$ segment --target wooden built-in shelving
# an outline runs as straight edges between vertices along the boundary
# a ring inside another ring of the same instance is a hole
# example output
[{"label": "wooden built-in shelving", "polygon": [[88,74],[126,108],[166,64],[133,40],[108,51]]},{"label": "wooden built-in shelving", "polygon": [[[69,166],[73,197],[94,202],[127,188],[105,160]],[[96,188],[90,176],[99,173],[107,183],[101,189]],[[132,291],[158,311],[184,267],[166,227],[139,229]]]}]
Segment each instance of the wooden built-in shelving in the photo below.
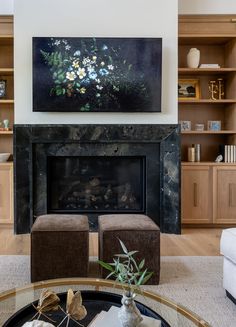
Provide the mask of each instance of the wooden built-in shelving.
[{"label": "wooden built-in shelving", "polygon": [[[226,145],[236,144],[236,15],[184,15],[179,17],[179,57],[178,69],[179,79],[197,79],[200,87],[200,99],[179,99],[179,121],[191,121],[191,131],[181,131],[182,183],[181,197],[182,203],[182,223],[195,225],[202,224],[236,224],[236,163],[215,162],[216,157],[220,154],[220,150]],[[190,48],[198,48],[200,52],[200,64],[218,64],[221,68],[187,68],[186,58]],[[225,86],[223,100],[210,100],[209,81],[218,79],[223,78]],[[193,144],[201,144],[201,162],[187,162],[188,147]],[[221,121],[221,130],[217,131],[207,130],[209,121]],[[204,131],[197,131],[195,124],[204,124]]]},{"label": "wooden built-in shelving", "polygon": [[[1,123],[5,119],[9,119],[10,127],[12,129],[14,122],[14,76],[13,39],[13,16],[0,16],[0,79],[6,80],[6,97],[0,99],[0,119]],[[0,224],[13,224],[13,161],[7,161],[9,162],[0,163],[0,181],[1,205]],[[0,152],[5,153],[11,153],[10,160],[12,160],[13,148],[13,130],[8,131],[4,130],[0,132]]]}]

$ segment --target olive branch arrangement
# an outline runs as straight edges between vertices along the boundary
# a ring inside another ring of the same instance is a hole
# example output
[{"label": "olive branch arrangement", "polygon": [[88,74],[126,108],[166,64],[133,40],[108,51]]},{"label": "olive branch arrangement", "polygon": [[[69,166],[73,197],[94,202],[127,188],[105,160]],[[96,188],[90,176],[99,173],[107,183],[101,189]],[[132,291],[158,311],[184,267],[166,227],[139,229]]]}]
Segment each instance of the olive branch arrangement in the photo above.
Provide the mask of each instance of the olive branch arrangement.
[{"label": "olive branch arrangement", "polygon": [[123,251],[123,254],[115,254],[112,263],[105,263],[104,261],[98,260],[98,263],[104,268],[111,272],[106,276],[106,280],[111,277],[115,278],[115,283],[118,282],[122,284],[124,290],[127,297],[132,297],[136,293],[141,293],[140,286],[146,283],[150,279],[154,272],[148,272],[147,268],[144,269],[145,259],[141,260],[138,264],[133,256],[139,251],[131,251],[129,252],[124,243],[119,239],[120,244]]}]

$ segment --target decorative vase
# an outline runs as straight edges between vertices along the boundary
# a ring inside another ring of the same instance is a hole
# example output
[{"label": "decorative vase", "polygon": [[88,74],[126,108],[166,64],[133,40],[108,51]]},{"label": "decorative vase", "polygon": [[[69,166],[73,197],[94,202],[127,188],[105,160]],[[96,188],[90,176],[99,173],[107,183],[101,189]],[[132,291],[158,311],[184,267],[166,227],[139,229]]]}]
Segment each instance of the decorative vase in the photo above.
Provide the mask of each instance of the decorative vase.
[{"label": "decorative vase", "polygon": [[134,299],[136,295],[134,294],[130,295],[132,296],[128,296],[125,294],[124,293],[121,301],[122,305],[118,313],[118,317],[121,323],[122,327],[137,327],[139,324],[143,319],[140,313],[140,312],[136,306]]},{"label": "decorative vase", "polygon": [[188,53],[187,56],[187,64],[188,68],[198,68],[200,61],[200,50],[199,50],[196,48],[191,48]]}]

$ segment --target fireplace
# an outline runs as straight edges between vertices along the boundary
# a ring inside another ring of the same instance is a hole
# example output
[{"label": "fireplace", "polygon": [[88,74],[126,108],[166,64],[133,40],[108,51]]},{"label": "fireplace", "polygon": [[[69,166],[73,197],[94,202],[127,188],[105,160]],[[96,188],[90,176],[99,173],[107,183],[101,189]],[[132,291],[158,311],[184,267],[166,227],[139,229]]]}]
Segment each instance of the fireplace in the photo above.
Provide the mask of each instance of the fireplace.
[{"label": "fireplace", "polygon": [[180,142],[178,125],[14,125],[14,154],[15,230],[16,234],[28,233],[34,221],[38,215],[50,213],[82,213],[88,216],[91,231],[97,231],[97,219],[99,214],[114,213],[141,213],[146,214],[158,224],[162,232],[173,233],[180,233]]},{"label": "fireplace", "polygon": [[79,156],[62,157],[60,156],[49,156],[47,166],[47,187],[48,213],[115,213],[117,212],[122,213],[129,212],[142,213],[145,209],[145,158],[143,157],[89,156],[85,157]]}]

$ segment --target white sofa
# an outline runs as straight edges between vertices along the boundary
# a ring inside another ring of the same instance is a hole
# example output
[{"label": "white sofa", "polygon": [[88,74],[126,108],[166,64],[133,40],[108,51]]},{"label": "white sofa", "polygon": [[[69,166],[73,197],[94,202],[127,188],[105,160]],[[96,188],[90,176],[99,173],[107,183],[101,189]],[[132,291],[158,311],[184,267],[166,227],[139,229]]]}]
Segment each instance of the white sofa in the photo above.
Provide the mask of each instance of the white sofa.
[{"label": "white sofa", "polygon": [[223,269],[223,286],[226,291],[227,296],[236,304],[236,228],[234,228],[224,229],[221,236],[220,249],[221,254],[224,256]]}]

